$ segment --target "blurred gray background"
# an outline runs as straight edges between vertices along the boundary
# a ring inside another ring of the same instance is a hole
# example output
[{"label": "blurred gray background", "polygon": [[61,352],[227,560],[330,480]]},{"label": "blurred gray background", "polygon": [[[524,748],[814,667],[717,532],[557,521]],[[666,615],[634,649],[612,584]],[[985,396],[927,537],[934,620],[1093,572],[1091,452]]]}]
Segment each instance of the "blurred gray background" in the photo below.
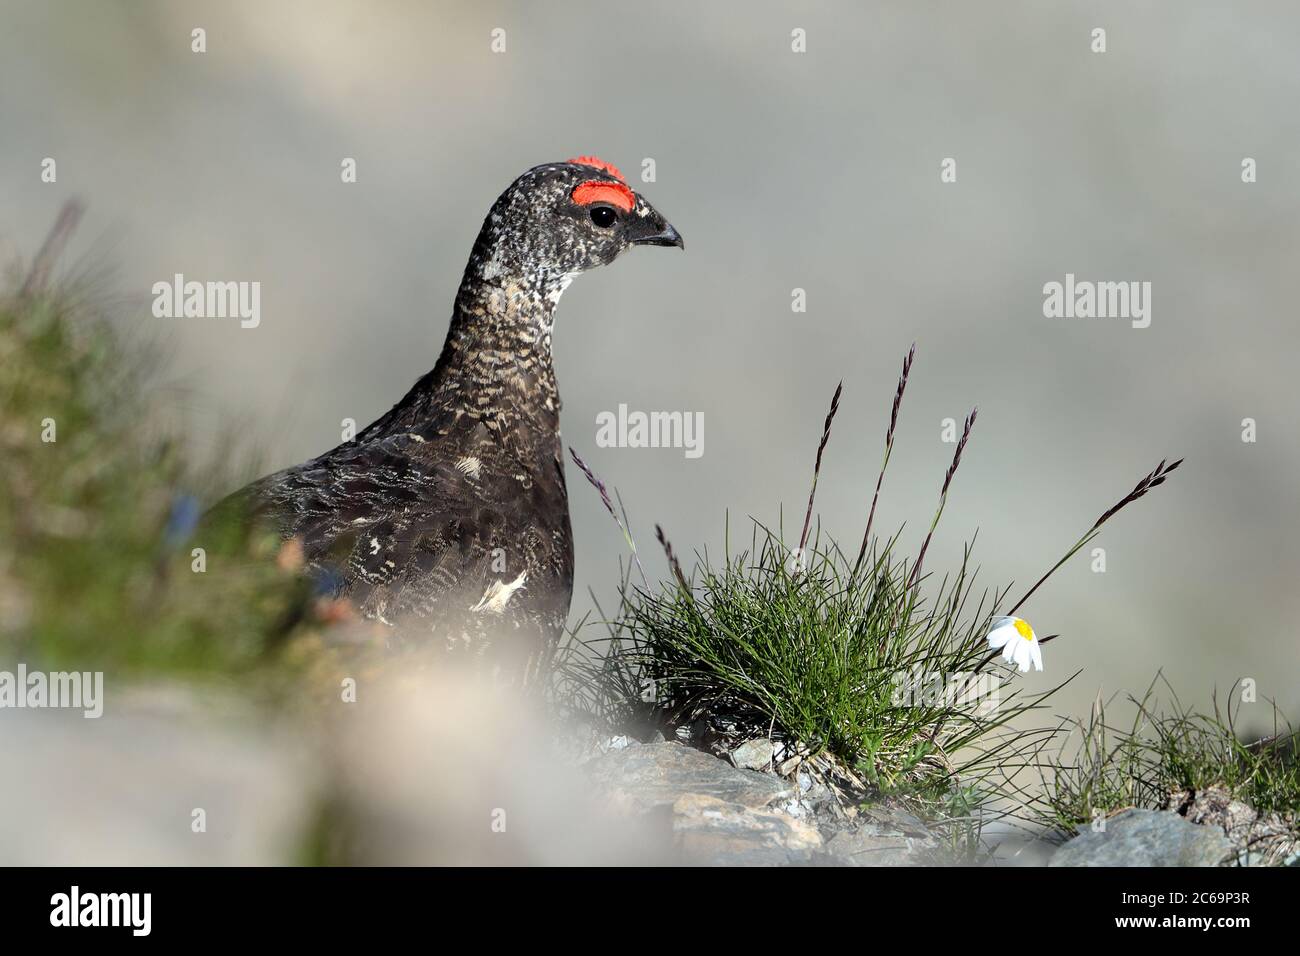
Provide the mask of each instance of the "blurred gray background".
[{"label": "blurred gray background", "polygon": [[[854,549],[861,534],[899,362],[913,340],[919,351],[877,523],[917,547],[953,449],[940,441],[941,420],[982,410],[926,567],[941,573],[976,531],[983,582],[1027,587],[1105,509],[1163,457],[1187,456],[1183,471],[1105,530],[1108,572],[1096,575],[1080,554],[1023,611],[1041,634],[1062,631],[1032,689],[1085,669],[1055,707],[1079,714],[1098,691],[1140,690],[1160,667],[1192,704],[1246,675],[1295,716],[1300,710],[1298,544],[1295,251],[1300,233],[1300,10],[1290,3],[676,3],[124,2],[0,2],[0,253],[29,256],[67,197],[90,204],[74,253],[115,265],[113,288],[131,301],[124,320],[169,345],[200,446],[235,419],[278,469],[335,445],[345,416],[364,424],[388,408],[436,359],[465,259],[488,205],[517,174],[534,164],[592,152],[618,165],[687,238],[686,253],[647,249],[576,281],[561,304],[555,343],[567,438],[624,497],[647,567],[663,573],[652,524],[661,521],[679,552],[721,547],[726,509],[736,530],[750,514],[798,533],[822,417],[836,380],[846,385],[817,500],[826,531]],[[178,271],[190,278],[261,281],[262,324],[152,318],[149,287]],[[1153,324],[1142,331],[1121,320],[1045,320],[1042,287],[1070,272],[1082,279],[1153,282]],[[596,448],[595,416],[618,407],[704,412],[706,451]],[[580,580],[574,616],[589,606],[586,587],[611,598],[624,543],[583,479],[569,467]],[[357,158],[359,183],[340,183],[340,159]],[[1108,53],[1089,52],[1091,28],[1107,29]],[[957,159],[958,183],[939,183],[942,158]],[[57,159],[58,183],[40,183],[40,161]],[[207,29],[207,54],[190,53],[192,28]],[[1258,419],[1258,443],[1241,442],[1242,418]],[[1244,156],[1258,160],[1258,183],[1241,183]],[[791,313],[792,288],[807,289],[807,314]],[[490,31],[506,29],[507,53],[490,52]],[[656,160],[657,182],[638,182],[644,157]],[[807,30],[807,53],[790,52],[793,28]]]}]

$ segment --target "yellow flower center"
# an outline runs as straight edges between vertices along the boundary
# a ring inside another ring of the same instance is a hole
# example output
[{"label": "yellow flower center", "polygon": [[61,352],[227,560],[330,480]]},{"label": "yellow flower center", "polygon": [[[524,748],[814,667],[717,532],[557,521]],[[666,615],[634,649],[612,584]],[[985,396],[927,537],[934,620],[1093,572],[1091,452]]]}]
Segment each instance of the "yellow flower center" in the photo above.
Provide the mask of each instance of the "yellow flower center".
[{"label": "yellow flower center", "polygon": [[1025,620],[1018,618],[1014,618],[1013,625],[1018,632],[1026,641],[1034,641],[1034,634],[1030,625]]}]

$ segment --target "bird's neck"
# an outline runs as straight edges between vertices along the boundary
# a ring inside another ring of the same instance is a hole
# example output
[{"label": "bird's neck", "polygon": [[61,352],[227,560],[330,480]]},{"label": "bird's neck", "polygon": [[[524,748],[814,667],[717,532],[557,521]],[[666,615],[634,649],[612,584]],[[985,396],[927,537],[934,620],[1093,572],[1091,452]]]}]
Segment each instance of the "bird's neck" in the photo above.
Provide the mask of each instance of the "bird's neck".
[{"label": "bird's neck", "polygon": [[502,276],[488,281],[468,270],[455,301],[454,312],[444,347],[431,381],[433,404],[441,409],[467,415],[510,428],[522,426],[531,430],[558,431],[560,402],[552,358],[552,331],[556,305],[567,279],[548,281],[543,277],[525,281]]}]

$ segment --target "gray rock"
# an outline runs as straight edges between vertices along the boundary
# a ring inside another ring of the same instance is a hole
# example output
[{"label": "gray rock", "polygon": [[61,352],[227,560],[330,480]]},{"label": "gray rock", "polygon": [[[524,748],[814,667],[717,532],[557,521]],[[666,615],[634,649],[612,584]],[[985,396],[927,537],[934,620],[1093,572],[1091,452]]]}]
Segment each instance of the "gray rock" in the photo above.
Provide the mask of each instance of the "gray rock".
[{"label": "gray rock", "polygon": [[941,862],[939,841],[923,820],[897,807],[878,805],[864,807],[850,818],[847,814],[837,824],[840,829],[826,841],[826,853],[841,863],[852,866],[882,866],[927,865]]},{"label": "gray rock", "polygon": [[826,842],[826,852],[849,866],[888,866],[911,865],[918,863],[917,854],[918,846],[916,841],[903,834],[876,835],[864,829],[837,833]]},{"label": "gray rock", "polygon": [[640,813],[671,807],[684,795],[695,794],[754,809],[766,808],[775,801],[792,796],[793,792],[784,781],[771,775],[736,768],[717,758],[674,742],[650,744],[631,744],[626,748],[604,754],[582,765],[597,790],[622,810]]},{"label": "gray rock", "polygon": [[779,776],[787,777],[793,774],[803,760],[802,755],[795,755],[784,760],[779,764],[778,769]]},{"label": "gray rock", "polygon": [[672,806],[672,822],[674,841],[686,863],[701,865],[745,865],[752,866],[804,864],[811,862],[823,843],[815,826],[774,810],[757,809],[692,792],[681,797]]},{"label": "gray rock", "polygon": [[615,809],[646,821],[668,822],[677,861],[697,865],[789,865],[817,863],[823,840],[815,824],[787,811],[796,794],[788,783],[769,774],[734,767],[727,761],[673,742],[640,745],[633,743],[623,750],[611,751],[582,765],[595,791]]},{"label": "gray rock", "polygon": [[1058,849],[1049,862],[1049,866],[1187,867],[1192,866],[1216,866],[1233,850],[1222,830],[1216,827],[1199,826],[1172,812],[1130,809],[1108,819],[1104,831],[1087,830]]},{"label": "gray rock", "polygon": [[930,832],[925,822],[913,814],[895,807],[878,807],[866,807],[863,811],[865,822],[861,825],[874,828],[873,832],[888,834],[899,833],[913,836],[930,837]]},{"label": "gray rock", "polygon": [[740,768],[761,771],[766,771],[772,764],[774,757],[774,748],[772,742],[765,738],[758,738],[746,742],[732,750],[730,756],[735,766]]}]

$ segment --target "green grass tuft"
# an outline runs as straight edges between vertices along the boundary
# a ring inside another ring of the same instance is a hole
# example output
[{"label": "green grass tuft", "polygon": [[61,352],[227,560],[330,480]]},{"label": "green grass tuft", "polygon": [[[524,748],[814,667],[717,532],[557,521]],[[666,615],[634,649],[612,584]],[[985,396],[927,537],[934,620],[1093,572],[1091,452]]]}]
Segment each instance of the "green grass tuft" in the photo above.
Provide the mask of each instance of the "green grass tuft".
[{"label": "green grass tuft", "polygon": [[[1104,703],[1099,697],[1087,719],[1070,722],[1063,748],[1073,739],[1078,749],[1068,758],[1064,752],[1047,766],[1039,820],[1046,825],[1067,834],[1076,833],[1099,815],[1104,817],[1124,808],[1167,809],[1176,794],[1222,789],[1261,812],[1280,814],[1300,838],[1300,737],[1272,706],[1269,732],[1242,736],[1236,728],[1241,706],[1224,711],[1216,704],[1209,715],[1182,705],[1163,677],[1157,677],[1141,698],[1128,697],[1134,715],[1126,727],[1109,724]],[[1163,683],[1173,702],[1163,709],[1155,702],[1156,682]]]},{"label": "green grass tuft", "polygon": [[[986,636],[997,599],[985,593],[974,599],[974,577],[965,561],[927,603],[908,582],[914,565],[894,555],[894,540],[855,574],[852,561],[835,547],[813,547],[796,560],[776,532],[756,526],[750,548],[715,565],[703,556],[684,588],[677,580],[657,590],[634,589],[614,625],[618,657],[654,690],[656,708],[669,726],[687,725],[704,716],[723,716],[743,727],[742,736],[775,734],[806,755],[830,754],[875,794],[938,800],[961,788],[982,787],[989,773],[1006,767],[1009,755],[999,730],[1041,702],[1051,691],[1025,698],[1010,688],[1015,671],[987,661]],[[1023,748],[1035,735],[1021,735],[1015,747]]]}]

